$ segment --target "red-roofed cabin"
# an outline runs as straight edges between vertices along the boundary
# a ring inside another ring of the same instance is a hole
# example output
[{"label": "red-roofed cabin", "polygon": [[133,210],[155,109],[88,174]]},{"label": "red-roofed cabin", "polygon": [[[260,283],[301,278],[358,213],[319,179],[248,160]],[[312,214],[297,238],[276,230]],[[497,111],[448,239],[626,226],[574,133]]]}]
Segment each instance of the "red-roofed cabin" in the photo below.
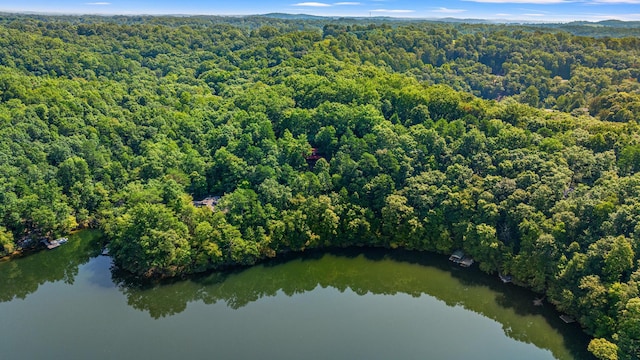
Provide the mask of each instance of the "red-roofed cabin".
[{"label": "red-roofed cabin", "polygon": [[307,161],[314,161],[314,162],[318,160],[323,157],[319,154],[319,153],[317,148],[312,148],[311,151],[310,156],[309,154],[306,158]]}]

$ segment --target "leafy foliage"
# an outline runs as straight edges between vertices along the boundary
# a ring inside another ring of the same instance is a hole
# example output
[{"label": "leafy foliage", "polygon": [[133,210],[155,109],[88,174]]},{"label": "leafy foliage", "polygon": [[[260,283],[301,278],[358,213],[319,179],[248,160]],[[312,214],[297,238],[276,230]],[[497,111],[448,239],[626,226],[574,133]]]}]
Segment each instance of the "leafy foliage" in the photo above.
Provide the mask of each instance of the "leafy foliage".
[{"label": "leafy foliage", "polygon": [[[387,24],[338,22],[320,26],[314,22],[249,18],[246,23],[216,18],[93,18],[4,17],[0,20],[0,251],[9,253],[29,236],[58,236],[76,227],[101,226],[111,238],[110,249],[118,266],[141,276],[171,276],[247,264],[282,253],[326,246],[368,246],[401,247],[445,253],[461,248],[478,260],[483,271],[509,273],[519,283],[544,293],[561,310],[577,318],[594,339],[589,349],[600,358],[634,358],[638,353],[638,297],[640,293],[640,218],[638,38],[592,38],[523,27],[427,23]],[[211,207],[196,208],[192,200],[216,195]]]}]

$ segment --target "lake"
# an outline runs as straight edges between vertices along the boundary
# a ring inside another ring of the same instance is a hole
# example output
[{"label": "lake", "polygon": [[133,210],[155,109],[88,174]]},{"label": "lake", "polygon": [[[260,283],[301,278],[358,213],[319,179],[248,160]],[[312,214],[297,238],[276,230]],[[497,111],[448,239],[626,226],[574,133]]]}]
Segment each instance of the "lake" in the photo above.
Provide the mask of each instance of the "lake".
[{"label": "lake", "polygon": [[564,324],[549,303],[536,307],[531,303],[536,294],[480,272],[476,268],[462,269],[447,261],[445,256],[423,253],[374,249],[355,249],[305,253],[231,272],[213,273],[160,284],[144,284],[114,270],[110,257],[100,255],[99,233],[86,231],[70,237],[69,242],[59,248],[0,263],[0,359],[125,359],[141,358],[164,359],[441,359],[591,359],[586,349],[589,339],[576,324]]}]

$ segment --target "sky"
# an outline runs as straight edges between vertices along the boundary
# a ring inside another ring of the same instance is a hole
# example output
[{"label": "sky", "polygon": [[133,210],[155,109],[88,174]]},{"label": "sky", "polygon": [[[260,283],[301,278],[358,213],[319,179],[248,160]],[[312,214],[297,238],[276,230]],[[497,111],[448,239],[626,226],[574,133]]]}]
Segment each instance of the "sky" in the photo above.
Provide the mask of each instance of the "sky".
[{"label": "sky", "polygon": [[239,0],[96,0],[0,0],[0,11],[9,12],[34,12],[76,14],[193,14],[216,15],[246,15],[270,13],[274,12],[328,16],[386,16],[408,18],[463,18],[541,22],[564,22],[578,20],[597,21],[611,19],[640,21],[640,0],[435,0],[425,1],[391,0],[335,1]]}]

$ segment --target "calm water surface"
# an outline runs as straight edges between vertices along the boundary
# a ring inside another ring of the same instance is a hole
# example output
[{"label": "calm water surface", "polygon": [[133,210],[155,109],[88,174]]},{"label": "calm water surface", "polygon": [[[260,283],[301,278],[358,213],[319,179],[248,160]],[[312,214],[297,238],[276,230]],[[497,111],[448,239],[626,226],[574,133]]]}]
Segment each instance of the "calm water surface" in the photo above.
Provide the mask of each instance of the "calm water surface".
[{"label": "calm water surface", "polygon": [[307,254],[230,273],[218,273],[165,284],[139,284],[112,270],[111,258],[101,256],[96,233],[84,232],[71,238],[68,244],[19,259],[0,263],[0,359],[205,359],[520,359],[590,359],[586,349],[588,339],[576,324],[563,324],[549,305],[532,307],[534,294],[473,270],[454,267],[442,256],[397,251],[365,250]]}]

